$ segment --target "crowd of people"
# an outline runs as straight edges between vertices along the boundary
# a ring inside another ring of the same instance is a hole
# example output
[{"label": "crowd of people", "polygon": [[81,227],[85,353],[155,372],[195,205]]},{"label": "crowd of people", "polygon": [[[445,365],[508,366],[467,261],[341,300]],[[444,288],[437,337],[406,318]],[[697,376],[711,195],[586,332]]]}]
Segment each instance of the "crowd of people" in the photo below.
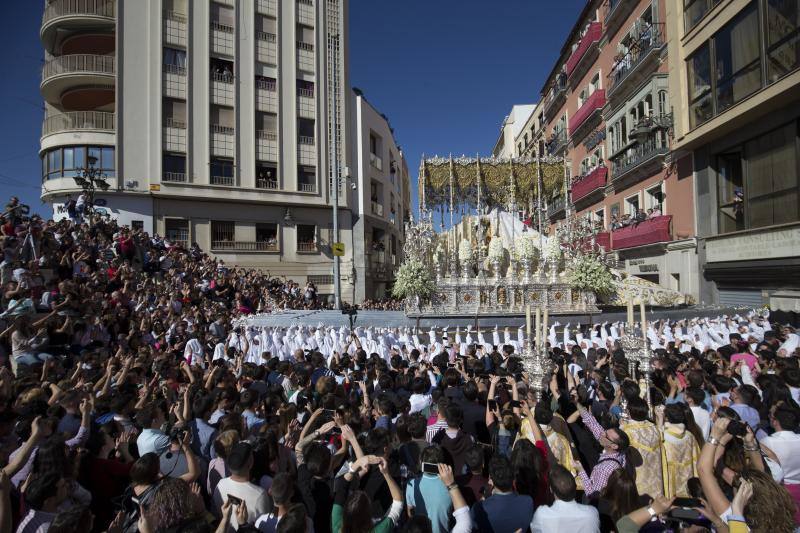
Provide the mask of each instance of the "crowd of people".
[{"label": "crowd of people", "polygon": [[521,363],[525,332],[496,328],[490,331],[292,326],[288,328],[249,325],[241,318],[279,303],[282,296],[313,301],[313,292],[254,271],[231,269],[195,248],[185,250],[164,240],[99,217],[54,222],[26,216],[12,205],[0,221],[3,243],[0,367],[0,533],[261,531],[266,532],[472,532],[794,531],[800,521],[800,377],[798,336],[792,328],[770,323],[768,313],[654,322],[646,330],[655,357],[649,389],[619,342],[631,324],[551,325],[546,341],[553,371],[536,384]]},{"label": "crowd of people", "polygon": [[626,213],[620,217],[616,214],[612,214],[610,224],[610,228],[612,231],[631,226],[635,226],[647,220],[663,216],[662,215],[661,206],[659,205],[646,210],[638,208],[634,214]]}]

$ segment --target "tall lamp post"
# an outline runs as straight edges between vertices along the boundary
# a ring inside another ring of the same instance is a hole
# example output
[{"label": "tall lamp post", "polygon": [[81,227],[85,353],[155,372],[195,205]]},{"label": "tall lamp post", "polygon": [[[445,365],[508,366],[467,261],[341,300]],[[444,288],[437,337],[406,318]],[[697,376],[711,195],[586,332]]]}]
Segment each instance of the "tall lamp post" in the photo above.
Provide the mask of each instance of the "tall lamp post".
[{"label": "tall lamp post", "polygon": [[111,187],[106,180],[108,176],[96,167],[98,159],[93,156],[88,156],[87,161],[87,166],[82,170],[80,175],[76,176],[74,179],[77,185],[81,188],[86,197],[85,209],[88,214],[94,209],[94,195],[96,190],[106,191]]}]

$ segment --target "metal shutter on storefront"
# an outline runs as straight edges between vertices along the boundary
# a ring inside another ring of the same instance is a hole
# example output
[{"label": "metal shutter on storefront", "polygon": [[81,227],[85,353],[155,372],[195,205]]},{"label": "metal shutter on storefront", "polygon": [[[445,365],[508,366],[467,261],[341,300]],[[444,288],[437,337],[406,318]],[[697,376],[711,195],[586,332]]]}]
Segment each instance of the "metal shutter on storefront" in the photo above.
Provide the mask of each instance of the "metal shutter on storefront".
[{"label": "metal shutter on storefront", "polygon": [[719,289],[719,305],[761,307],[763,304],[762,292],[759,290]]}]

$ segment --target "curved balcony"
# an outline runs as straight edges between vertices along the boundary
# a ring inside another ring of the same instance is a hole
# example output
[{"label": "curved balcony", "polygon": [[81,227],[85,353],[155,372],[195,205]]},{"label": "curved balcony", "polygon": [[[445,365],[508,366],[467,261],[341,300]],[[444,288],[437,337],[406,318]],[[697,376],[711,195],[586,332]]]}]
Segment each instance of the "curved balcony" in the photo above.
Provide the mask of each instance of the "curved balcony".
[{"label": "curved balcony", "polygon": [[614,64],[611,72],[608,76],[607,93],[609,99],[615,101],[623,98],[638,87],[645,78],[658,68],[660,54],[665,46],[664,29],[664,23],[658,23],[652,25],[644,30],[626,53],[619,57]]},{"label": "curved balcony", "polygon": [[40,39],[48,51],[53,52],[58,35],[58,30],[79,31],[96,29],[113,30],[116,23],[116,0],[53,0],[48,2],[44,10],[40,32]]},{"label": "curved balcony", "polygon": [[591,22],[588,29],[579,42],[577,47],[568,59],[566,63],[565,71],[569,79],[577,79],[590,63],[592,59],[598,50],[598,46],[602,33],[602,26],[600,22]]},{"label": "curved balcony", "polygon": [[572,185],[572,200],[574,204],[581,200],[587,198],[593,193],[603,188],[607,184],[608,168],[604,166],[599,166],[580,179],[576,179]]},{"label": "curved balcony", "polygon": [[611,243],[613,250],[618,250],[672,241],[671,228],[672,215],[666,215],[648,219],[613,231]]},{"label": "curved balcony", "polygon": [[636,2],[632,0],[607,0],[604,22],[604,33],[610,38],[615,35],[632,10],[636,6]]},{"label": "curved balcony", "polygon": [[600,110],[606,105],[605,89],[597,89],[586,100],[569,121],[569,129],[572,141],[576,144],[584,137],[588,134],[588,129],[584,127],[594,122],[589,119],[599,114]]},{"label": "curved balcony", "polygon": [[543,114],[545,120],[550,120],[555,113],[555,111],[558,111],[566,100],[567,78],[565,73],[561,71],[556,77],[544,101]]},{"label": "curved balcony", "polygon": [[[108,144],[113,145],[115,141],[115,114],[110,112],[92,111],[73,111],[45,117],[43,121],[41,145],[41,149],[45,150],[51,147],[66,144]],[[64,139],[59,139],[61,133],[69,133]],[[94,138],[91,134],[97,134]]]},{"label": "curved balcony", "polygon": [[115,58],[111,56],[83,54],[76,54],[57,57],[46,62],[43,68],[40,88],[45,101],[56,105],[61,104],[62,95],[67,91],[73,93],[81,88],[96,90],[101,87],[107,91],[110,86],[112,93],[115,76]]}]

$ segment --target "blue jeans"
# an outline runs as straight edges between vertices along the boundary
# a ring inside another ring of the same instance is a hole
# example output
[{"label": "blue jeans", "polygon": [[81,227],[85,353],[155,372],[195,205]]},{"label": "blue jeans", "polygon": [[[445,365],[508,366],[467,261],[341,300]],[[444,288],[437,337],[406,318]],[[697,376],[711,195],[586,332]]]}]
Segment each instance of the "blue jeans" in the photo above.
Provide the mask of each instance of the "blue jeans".
[{"label": "blue jeans", "polygon": [[19,365],[28,366],[45,362],[53,357],[52,355],[45,353],[22,352],[11,356],[12,369],[16,376]]}]

